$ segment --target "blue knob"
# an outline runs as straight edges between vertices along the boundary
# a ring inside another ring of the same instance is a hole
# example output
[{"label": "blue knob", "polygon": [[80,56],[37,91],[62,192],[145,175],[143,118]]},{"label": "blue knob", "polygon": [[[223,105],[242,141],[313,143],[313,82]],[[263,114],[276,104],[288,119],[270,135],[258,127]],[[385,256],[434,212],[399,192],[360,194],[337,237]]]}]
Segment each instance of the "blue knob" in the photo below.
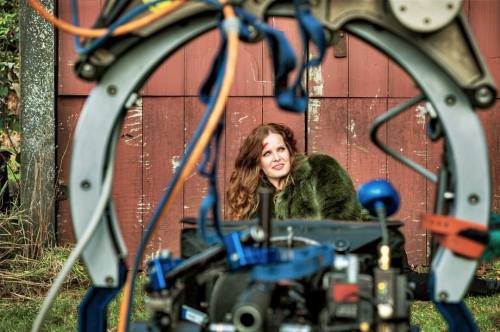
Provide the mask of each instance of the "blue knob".
[{"label": "blue knob", "polygon": [[376,179],[361,185],[358,191],[358,199],[362,206],[369,211],[372,216],[377,216],[376,208],[380,205],[384,205],[386,212],[386,216],[389,216],[393,214],[398,210],[400,201],[398,193],[392,185],[388,181],[380,179]]}]

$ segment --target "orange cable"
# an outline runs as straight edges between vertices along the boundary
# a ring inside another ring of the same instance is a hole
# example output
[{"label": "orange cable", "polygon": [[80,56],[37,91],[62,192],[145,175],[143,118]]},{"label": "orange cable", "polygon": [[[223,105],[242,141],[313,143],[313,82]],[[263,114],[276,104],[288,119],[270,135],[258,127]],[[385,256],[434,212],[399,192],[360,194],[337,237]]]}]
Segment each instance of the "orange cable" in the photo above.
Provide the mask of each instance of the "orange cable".
[{"label": "orange cable", "polygon": [[[212,113],[207,122],[206,127],[188,159],[179,179],[175,185],[170,196],[160,214],[159,219],[161,219],[162,215],[167,211],[173,199],[181,188],[185,180],[195,167],[197,161],[209,142],[224,112],[224,108],[227,100],[234,80],[237,57],[239,37],[237,32],[228,32],[228,60],[226,66],[226,73],[222,83],[220,92]],[[127,311],[129,298],[132,285],[131,284],[130,274],[129,273],[124,290],[124,299],[121,304],[118,331],[125,332],[127,323]],[[229,6],[224,6],[223,11],[225,19],[235,17],[233,8]],[[155,227],[152,231],[154,234]]]},{"label": "orange cable", "polygon": [[[100,28],[101,29],[84,28],[78,27],[71,24],[60,19],[48,12],[44,6],[37,0],[28,0],[28,2],[32,8],[38,12],[43,18],[54,26],[62,31],[72,34],[90,38],[96,38],[105,35],[108,31],[108,29]],[[182,6],[186,0],[176,0],[163,8],[162,8],[157,11],[136,20],[127,23],[119,27],[112,32],[112,36],[116,36],[126,34],[140,29],[148,25]]]}]

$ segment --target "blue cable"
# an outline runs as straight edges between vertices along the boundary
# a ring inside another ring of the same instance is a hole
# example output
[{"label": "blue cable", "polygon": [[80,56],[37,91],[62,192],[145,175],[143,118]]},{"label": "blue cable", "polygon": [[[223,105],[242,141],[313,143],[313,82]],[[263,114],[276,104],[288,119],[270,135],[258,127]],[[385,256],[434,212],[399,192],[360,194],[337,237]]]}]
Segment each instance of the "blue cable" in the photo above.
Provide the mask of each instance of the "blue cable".
[{"label": "blue cable", "polygon": [[[224,126],[222,120],[219,124],[212,140],[215,145],[215,150],[214,157],[211,158],[211,152],[210,143],[205,150],[205,158],[198,168],[199,173],[203,176],[209,179],[209,194],[204,198],[200,207],[198,226],[198,232],[202,239],[208,244],[213,244],[219,242],[224,243],[222,231],[220,223],[219,204],[217,185],[217,156],[219,155],[220,139],[221,138]],[[206,218],[210,209],[212,210],[213,220],[213,224],[216,233],[216,237],[208,234],[206,227]],[[212,159],[212,168],[208,171],[205,169],[210,159]]]},{"label": "blue cable", "polygon": [[[94,40],[88,45],[84,47],[81,47],[80,36],[76,35],[74,37],[74,47],[77,52],[82,55],[85,55],[90,53],[103,44],[112,34],[117,28],[131,20],[144,11],[150,7],[166,0],[155,0],[151,2],[146,4],[142,4],[134,8],[121,17],[110,25],[106,34]],[[79,26],[79,18],[77,0],[72,0],[71,2],[72,20],[74,26]]]},{"label": "blue cable", "polygon": [[[157,207],[151,217],[138,248],[136,254],[132,271],[131,281],[130,300],[128,304],[127,313],[126,330],[128,331],[130,317],[132,308],[136,277],[138,269],[139,269],[143,253],[151,235],[155,225],[158,221],[164,206],[170,197],[174,187],[179,180],[181,172],[184,168],[189,155],[193,152],[194,147],[199,140],[211,115],[221,88],[222,82],[225,75],[225,69],[223,65],[218,74],[214,91],[208,105],[203,117],[198,126],[193,136],[192,140],[186,149],[184,156],[180,164],[162,197],[161,197]],[[225,64],[226,60],[224,57],[223,63]]]}]

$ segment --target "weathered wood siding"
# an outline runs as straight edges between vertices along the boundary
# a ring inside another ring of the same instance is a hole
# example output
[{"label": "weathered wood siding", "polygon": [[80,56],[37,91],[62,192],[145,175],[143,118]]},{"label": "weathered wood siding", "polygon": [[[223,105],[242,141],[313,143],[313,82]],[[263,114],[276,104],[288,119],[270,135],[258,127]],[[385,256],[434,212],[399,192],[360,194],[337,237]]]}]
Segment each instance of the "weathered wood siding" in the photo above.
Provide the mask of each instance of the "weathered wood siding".
[{"label": "weathered wood siding", "polygon": [[[419,93],[412,81],[400,68],[379,52],[355,38],[347,36],[348,53],[346,58],[335,58],[331,49],[320,67],[310,70],[307,76],[310,99],[308,113],[304,115],[284,113],[278,109],[272,96],[271,70],[267,47],[262,43],[240,46],[237,79],[227,105],[226,125],[221,147],[223,152],[219,160],[219,182],[221,197],[227,185],[238,149],[245,135],[259,123],[273,121],[283,122],[295,129],[302,151],[327,153],[335,156],[350,173],[356,186],[373,178],[387,178],[396,186],[402,197],[401,207],[395,218],[404,222],[404,231],[407,237],[407,249],[411,263],[425,263],[428,254],[427,243],[428,237],[420,222],[420,214],[433,210],[434,186],[376,149],[368,139],[368,127],[374,118],[399,103]],[[118,163],[113,194],[125,239],[130,251],[134,251],[143,229],[180,160],[185,146],[190,139],[204,109],[197,97],[198,89],[206,74],[218,47],[218,32],[213,31],[199,38],[174,54],[152,77],[142,89],[142,103],[128,113],[118,149]],[[59,42],[58,127],[58,162],[60,182],[67,183],[72,134],[82,105],[91,86],[76,79],[73,74],[74,55],[71,37],[62,33]],[[382,128],[380,134],[389,145],[434,171],[440,165],[440,143],[431,143],[425,136],[425,122],[416,106]],[[464,1],[464,12],[471,24],[481,49],[496,80],[500,83],[500,1]],[[206,181],[193,173],[186,182],[183,190],[160,225],[148,250],[170,247],[178,251],[179,218],[197,215],[199,204],[207,188]],[[497,99],[495,109],[481,113],[490,148],[494,189],[493,208],[500,209],[500,106]],[[68,201],[60,201],[58,219],[59,241],[72,241]],[[285,32],[296,49],[300,48],[300,40],[295,23],[287,19],[275,18],[269,22]],[[80,0],[82,23],[89,26],[101,2],[94,0]],[[70,18],[68,1],[59,1],[59,14],[66,19]]]}]

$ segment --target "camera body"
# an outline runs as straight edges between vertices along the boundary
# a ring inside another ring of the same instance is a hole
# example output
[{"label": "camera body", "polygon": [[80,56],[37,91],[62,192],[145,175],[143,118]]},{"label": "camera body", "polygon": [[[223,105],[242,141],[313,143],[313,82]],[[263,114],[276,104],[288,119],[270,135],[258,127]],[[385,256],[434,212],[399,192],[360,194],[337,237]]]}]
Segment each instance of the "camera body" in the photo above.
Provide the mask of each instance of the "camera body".
[{"label": "camera body", "polygon": [[181,246],[181,258],[174,258],[168,253],[160,253],[148,263],[149,282],[146,286],[147,295],[146,305],[151,315],[149,322],[134,323],[132,331],[281,331],[285,332],[306,331],[410,331],[408,288],[406,277],[403,272],[404,256],[404,240],[398,229],[401,223],[391,221],[388,226],[391,237],[392,267],[385,270],[379,269],[377,249],[381,238],[380,225],[374,222],[352,222],[291,220],[273,222],[270,246],[262,246],[263,239],[257,221],[224,222],[222,228],[224,240],[209,246],[199,236],[193,220],[185,219],[183,223]]}]

